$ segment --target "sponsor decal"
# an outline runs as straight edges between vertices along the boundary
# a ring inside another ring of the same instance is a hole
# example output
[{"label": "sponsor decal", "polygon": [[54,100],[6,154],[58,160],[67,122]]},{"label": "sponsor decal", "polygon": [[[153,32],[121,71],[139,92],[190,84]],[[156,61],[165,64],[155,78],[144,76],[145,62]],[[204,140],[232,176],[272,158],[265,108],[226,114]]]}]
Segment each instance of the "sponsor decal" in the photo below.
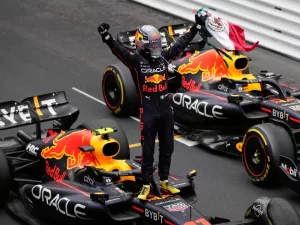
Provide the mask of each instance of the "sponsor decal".
[{"label": "sponsor decal", "polygon": [[244,100],[240,103],[244,103],[244,104],[248,103],[252,103],[254,101],[248,100]]},{"label": "sponsor decal", "polygon": [[166,204],[180,200],[182,199],[179,198],[172,198],[170,199],[156,203],[154,204],[157,205],[161,205]]},{"label": "sponsor decal", "polygon": [[281,162],[281,167],[285,169],[287,173],[296,178],[297,178],[297,174],[298,170],[297,168],[294,168],[291,166],[288,167],[286,164],[282,163]]},{"label": "sponsor decal", "polygon": [[108,185],[112,184],[112,179],[110,178],[104,178],[104,181],[106,185]]},{"label": "sponsor decal", "polygon": [[84,182],[85,182],[93,186],[94,186],[95,180],[88,175],[84,176]]},{"label": "sponsor decal", "polygon": [[154,87],[148,87],[145,83],[143,86],[143,92],[152,93],[162,92],[166,90],[167,90],[167,82],[163,83],[165,84],[159,84]]},{"label": "sponsor decal", "polygon": [[218,87],[219,90],[226,92],[228,92],[228,87],[223,84],[219,84]]},{"label": "sponsor decal", "polygon": [[48,161],[46,159],[45,163],[46,161],[46,174],[54,180],[59,181],[64,180],[65,176],[66,176],[66,172],[65,171],[61,173],[60,168],[55,165],[53,168],[50,166]]},{"label": "sponsor decal", "polygon": [[133,162],[131,163],[135,168],[140,169],[141,169],[141,166],[140,165]]},{"label": "sponsor decal", "polygon": [[291,105],[293,106],[289,106],[289,108],[295,111],[300,111],[300,105]]},{"label": "sponsor decal", "polygon": [[241,87],[236,88],[238,89],[238,92],[243,92],[244,91],[243,87],[239,86]]},{"label": "sponsor decal", "polygon": [[175,71],[176,65],[170,64],[168,64],[168,70],[170,73],[174,73]]},{"label": "sponsor decal", "polygon": [[282,111],[284,112],[280,111],[273,109],[272,111],[272,115],[277,118],[279,118],[279,119],[288,121],[289,119],[289,114],[284,111]]},{"label": "sponsor decal", "polygon": [[51,99],[47,100],[41,101],[41,106],[45,106],[44,105],[48,107],[49,112],[54,116],[54,115],[58,115],[57,114],[54,110],[52,106],[53,105],[56,103],[57,103],[55,99]]},{"label": "sponsor decal", "polygon": [[163,224],[163,217],[164,219],[163,215],[160,214],[160,212],[155,212],[151,210],[147,209],[145,209],[145,217],[150,219],[156,222]]},{"label": "sponsor decal", "polygon": [[161,82],[166,80],[165,74],[161,75],[159,74],[155,74],[151,76],[145,76],[145,83],[149,83],[160,84]]},{"label": "sponsor decal", "polygon": [[212,79],[218,79],[222,77],[227,77],[231,76],[230,73],[227,68],[222,57],[217,53],[213,50],[202,53],[198,52],[200,51],[196,51],[193,55],[189,57],[187,62],[178,67],[178,72],[183,75],[186,74],[198,74],[198,72],[202,73],[202,82],[204,82],[208,81]]},{"label": "sponsor decal", "polygon": [[175,184],[172,186],[176,187],[178,187],[188,184],[186,183],[180,183],[179,184]]},{"label": "sponsor decal", "polygon": [[205,117],[212,118],[225,119],[227,118],[223,117],[223,113],[222,111],[223,107],[218,105],[209,105],[209,103],[205,101],[200,101],[197,99],[192,102],[192,98],[188,95],[186,95],[182,93],[178,93],[173,96],[173,100],[174,104],[181,106],[189,110],[194,111],[198,114]]},{"label": "sponsor decal", "polygon": [[120,200],[120,198],[115,198],[113,199],[107,200],[104,202],[108,203],[106,202],[111,202]]},{"label": "sponsor decal", "polygon": [[[20,119],[24,122],[26,122],[31,121],[31,117],[28,109],[28,105],[19,105],[11,107],[9,112],[5,109],[0,109],[0,112],[5,120],[0,120],[0,127],[2,126],[6,126],[7,123],[15,124],[19,123],[16,120],[16,114],[18,120]],[[52,115],[56,115],[57,114],[54,110],[52,106],[52,105],[56,103],[56,100],[54,99],[51,99],[47,100],[41,101],[41,107],[37,108],[36,110],[40,112],[40,108],[43,106],[47,106],[49,111]]]},{"label": "sponsor decal", "polygon": [[164,206],[162,206],[166,209],[171,212],[182,212],[186,209],[190,207],[189,206],[182,202],[177,202],[179,203],[173,203],[169,205]]},{"label": "sponsor decal", "polygon": [[163,64],[162,67],[156,68],[155,69],[151,68],[142,68],[141,71],[143,73],[159,73],[164,72],[166,68],[165,67]]},{"label": "sponsor decal", "polygon": [[39,148],[32,144],[28,144],[26,148],[26,152],[27,152],[35,156],[38,154],[35,152],[39,150]]},{"label": "sponsor decal", "polygon": [[181,86],[186,89],[193,92],[195,91],[199,91],[202,85],[202,83],[196,84],[196,81],[192,79],[191,78],[188,82],[185,77],[186,76],[182,76],[182,79]]},{"label": "sponsor decal", "polygon": [[0,127],[3,126],[4,126],[8,123],[15,124],[17,124],[17,122],[15,119],[15,115],[18,115],[18,119],[21,118],[24,122],[31,121],[31,117],[29,112],[28,107],[27,105],[18,105],[20,106],[15,106],[11,107],[9,112],[5,109],[0,109],[0,111],[3,117],[6,121],[0,120]]},{"label": "sponsor decal", "polygon": [[95,156],[92,152],[83,152],[77,147],[84,145],[89,145],[93,138],[97,138],[97,136],[93,136],[89,130],[81,130],[73,132],[67,134],[63,131],[53,139],[53,143],[52,146],[48,146],[41,151],[41,156],[45,159],[55,159],[59,160],[66,156],[67,169],[69,170],[77,167],[81,167],[85,165],[88,166],[92,166],[96,167],[100,165],[100,164]]},{"label": "sponsor decal", "polygon": [[125,192],[121,189],[118,187],[115,188],[115,189],[118,193],[125,194],[127,193]]},{"label": "sponsor decal", "polygon": [[253,205],[253,207],[252,208],[256,217],[261,217],[259,216],[263,215],[263,211],[261,205]]},{"label": "sponsor decal", "polygon": [[31,189],[31,193],[34,198],[43,202],[49,206],[49,207],[53,207],[59,212],[62,214],[72,218],[87,219],[85,211],[86,206],[83,205],[79,203],[76,204],[66,197],[61,197],[58,193],[54,196],[51,191],[51,190],[46,188],[41,185],[36,185]]}]

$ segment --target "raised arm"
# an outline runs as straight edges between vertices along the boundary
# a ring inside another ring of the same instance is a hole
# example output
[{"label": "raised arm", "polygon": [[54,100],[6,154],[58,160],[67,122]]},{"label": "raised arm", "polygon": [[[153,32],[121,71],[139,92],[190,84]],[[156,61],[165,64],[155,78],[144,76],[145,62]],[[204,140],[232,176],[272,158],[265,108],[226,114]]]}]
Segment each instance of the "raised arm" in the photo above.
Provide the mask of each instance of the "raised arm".
[{"label": "raised arm", "polygon": [[[182,52],[184,51],[184,50],[193,39],[201,27],[199,25],[195,24],[194,24],[189,31],[179,38],[176,42],[172,44],[162,52],[163,57],[168,61],[174,58]],[[199,26],[199,28],[196,27]]]},{"label": "raised arm", "polygon": [[111,50],[114,55],[120,60],[130,69],[131,69],[133,64],[136,57],[136,54],[130,51],[119,43],[119,42],[114,39],[108,31],[110,26],[107,24],[103,23],[98,27],[98,31],[102,37],[103,42],[106,43]]},{"label": "raised arm", "polygon": [[[184,50],[193,39],[199,30],[200,32],[203,26],[204,28],[205,26],[205,21],[207,17],[210,14],[203,8],[202,8],[197,11],[196,10],[195,19],[195,23],[187,33],[186,33],[178,39],[175,43],[170,45],[170,47],[169,47],[163,51],[163,55],[168,61],[174,58],[182,52],[184,51]],[[210,33],[205,33],[206,36],[211,37]]]}]

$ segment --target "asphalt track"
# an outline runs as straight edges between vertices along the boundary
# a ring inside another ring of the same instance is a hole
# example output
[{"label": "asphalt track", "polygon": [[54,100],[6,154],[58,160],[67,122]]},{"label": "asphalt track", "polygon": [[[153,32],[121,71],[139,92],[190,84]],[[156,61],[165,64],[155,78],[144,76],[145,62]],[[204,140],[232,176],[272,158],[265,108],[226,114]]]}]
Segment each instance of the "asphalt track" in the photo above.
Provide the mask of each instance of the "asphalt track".
[{"label": "asphalt track", "polygon": [[[105,117],[112,117],[109,111],[98,100],[87,97],[83,92],[103,101],[101,91],[101,74],[107,64],[117,62],[117,60],[103,43],[96,29],[98,24],[105,22],[109,23],[113,34],[121,30],[130,30],[141,24],[151,24],[158,26],[182,22],[181,20],[141,6],[126,0],[50,0],[5,0],[0,3],[0,101],[17,100],[30,96],[61,90],[65,91],[71,104],[76,106],[82,111],[75,126],[87,120]],[[264,195],[271,197],[277,196],[287,198],[300,212],[300,198],[290,190],[282,187],[267,190],[259,188],[253,185],[247,176],[240,159],[233,158],[203,150],[199,146],[189,147],[176,141],[172,165],[172,172],[183,175],[192,169],[197,169],[196,186],[199,200],[195,206],[205,214],[210,214],[237,219],[243,218],[246,208],[257,198]],[[254,73],[264,69],[280,73],[286,76],[285,80],[299,86],[299,63],[279,55],[263,49],[258,49],[247,55],[253,59],[250,69]],[[137,143],[139,139],[139,124],[131,118],[119,120],[125,130],[130,143]],[[10,216],[5,210],[0,210],[0,224],[15,225],[19,223]],[[1,131],[0,136],[15,135],[16,129]],[[140,155],[140,147],[131,149],[133,155]],[[31,126],[24,130],[32,130]]]}]

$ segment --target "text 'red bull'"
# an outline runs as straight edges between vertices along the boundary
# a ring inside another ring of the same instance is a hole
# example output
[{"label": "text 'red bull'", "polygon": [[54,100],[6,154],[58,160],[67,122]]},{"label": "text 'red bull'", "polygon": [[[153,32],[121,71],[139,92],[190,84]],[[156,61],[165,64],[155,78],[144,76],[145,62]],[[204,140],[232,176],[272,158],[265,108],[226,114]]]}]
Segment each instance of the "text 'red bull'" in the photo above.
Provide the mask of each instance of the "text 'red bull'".
[{"label": "text 'red bull'", "polygon": [[201,89],[202,83],[200,83],[197,85],[195,80],[191,79],[188,82],[185,77],[186,76],[182,76],[182,79],[181,86],[186,89],[192,92],[199,91]]},{"label": "text 'red bull'", "polygon": [[223,59],[218,53],[213,50],[212,50],[201,54],[201,53],[197,51],[188,59],[188,63],[184,64],[183,64],[178,68],[178,72],[183,75],[186,74],[197,74],[200,70],[202,73],[202,81],[204,82],[213,79],[219,78],[225,76],[230,76],[230,73],[225,64]]},{"label": "text 'red bull'", "polygon": [[167,89],[167,83],[163,84],[160,84],[154,87],[148,87],[148,86],[144,84],[143,87],[143,92],[151,93],[152,92],[161,92]]},{"label": "text 'red bull'", "polygon": [[45,170],[47,175],[53,179],[53,180],[60,181],[64,180],[65,176],[66,176],[66,172],[65,171],[61,173],[61,171],[59,167],[55,165],[56,166],[52,167],[50,166],[48,161],[46,161],[46,166]]},{"label": "text 'red bull'", "polygon": [[41,156],[46,159],[58,159],[56,160],[62,159],[65,155],[67,158],[67,169],[69,170],[79,166],[99,166],[100,164],[97,159],[92,152],[83,152],[77,147],[85,145],[90,145],[90,141],[93,136],[90,130],[82,130],[76,131],[69,134],[65,135],[66,131],[62,131],[57,137],[53,139],[53,144],[50,148],[49,146],[43,149],[41,153]]}]

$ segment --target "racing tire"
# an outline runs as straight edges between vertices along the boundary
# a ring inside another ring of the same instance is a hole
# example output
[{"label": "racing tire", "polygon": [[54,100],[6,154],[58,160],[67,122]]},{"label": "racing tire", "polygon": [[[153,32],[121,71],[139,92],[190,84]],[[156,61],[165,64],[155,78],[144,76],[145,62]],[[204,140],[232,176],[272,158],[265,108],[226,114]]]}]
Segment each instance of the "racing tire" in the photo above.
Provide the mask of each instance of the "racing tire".
[{"label": "racing tire", "polygon": [[122,63],[118,63],[107,66],[104,72],[102,82],[102,93],[106,104],[110,111],[116,116],[122,117],[131,116],[137,115],[138,109],[138,100],[137,96],[136,87],[133,80],[129,69]]},{"label": "racing tire", "polygon": [[115,132],[108,135],[113,138],[119,142],[120,146],[120,151],[118,155],[113,158],[116,159],[121,159],[123,160],[130,159],[130,152],[128,140],[126,135],[123,129],[120,125],[119,123],[114,120],[109,118],[104,118],[106,119],[93,120],[85,123],[78,126],[79,129],[85,129],[94,130],[98,129],[102,127],[109,127],[117,129],[117,132]]},{"label": "racing tire", "polygon": [[10,189],[12,184],[12,180],[10,167],[5,155],[3,151],[0,150],[0,189],[0,204],[1,204],[9,197]]},{"label": "racing tire", "polygon": [[278,225],[285,224],[292,225],[296,225],[300,224],[300,217],[298,213],[295,209],[287,200],[280,198],[272,198],[269,203],[267,210],[268,217],[272,225]]},{"label": "racing tire", "polygon": [[247,173],[254,183],[263,186],[274,186],[280,183],[279,172],[280,156],[281,154],[289,158],[294,161],[296,156],[295,155],[295,149],[294,145],[293,140],[288,131],[283,126],[272,123],[266,123],[262,124],[259,124],[252,127],[247,131],[244,137],[242,148],[242,160]]}]

